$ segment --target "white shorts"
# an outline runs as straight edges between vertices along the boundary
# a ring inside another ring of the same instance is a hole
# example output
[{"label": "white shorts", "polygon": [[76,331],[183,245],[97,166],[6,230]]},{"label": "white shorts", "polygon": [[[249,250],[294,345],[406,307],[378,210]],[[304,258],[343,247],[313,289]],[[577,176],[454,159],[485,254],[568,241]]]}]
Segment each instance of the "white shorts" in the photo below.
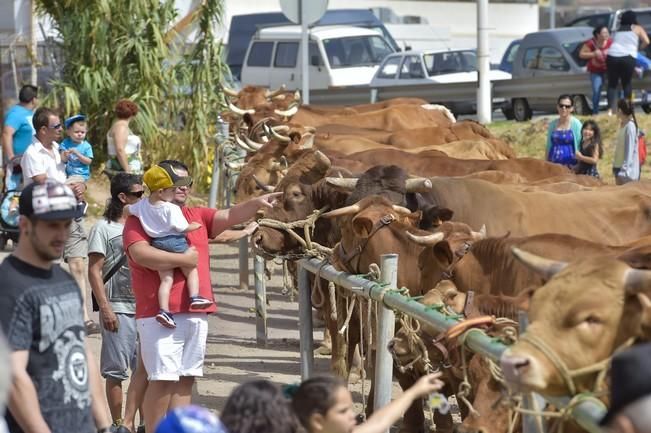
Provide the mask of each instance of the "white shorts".
[{"label": "white shorts", "polygon": [[208,330],[207,315],[203,313],[179,313],[173,315],[177,327],[173,329],[166,328],[156,321],[155,317],[137,319],[137,327],[139,335],[143,362],[150,381],[176,381],[183,376],[203,376],[203,368]]}]

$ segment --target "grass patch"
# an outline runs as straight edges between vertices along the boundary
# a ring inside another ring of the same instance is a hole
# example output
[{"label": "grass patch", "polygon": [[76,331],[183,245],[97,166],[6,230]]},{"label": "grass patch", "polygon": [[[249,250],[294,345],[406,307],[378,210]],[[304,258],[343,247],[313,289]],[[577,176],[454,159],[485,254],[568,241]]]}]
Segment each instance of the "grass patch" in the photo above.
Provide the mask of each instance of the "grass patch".
[{"label": "grass patch", "polygon": [[[527,122],[503,121],[496,121],[486,126],[496,136],[502,139],[511,145],[519,157],[528,157],[544,159],[547,136],[548,122],[555,117],[551,116]],[[600,127],[604,146],[604,154],[598,164],[599,172],[605,182],[614,184],[614,178],[612,174],[612,164],[616,135],[619,128],[619,121],[617,117],[603,114],[593,117]],[[636,113],[639,126],[649,135],[651,132],[651,117],[641,113]],[[647,162],[642,169],[642,178],[651,178],[651,168]],[[582,122],[590,117],[577,116]]]}]

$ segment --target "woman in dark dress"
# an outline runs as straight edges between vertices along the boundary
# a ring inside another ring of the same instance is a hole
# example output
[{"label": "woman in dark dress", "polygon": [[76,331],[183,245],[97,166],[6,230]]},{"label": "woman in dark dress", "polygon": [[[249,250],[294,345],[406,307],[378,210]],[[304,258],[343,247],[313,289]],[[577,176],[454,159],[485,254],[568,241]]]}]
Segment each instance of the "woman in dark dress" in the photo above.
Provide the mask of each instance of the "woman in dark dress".
[{"label": "woman in dark dress", "polygon": [[578,162],[575,168],[576,174],[588,175],[596,177],[600,177],[597,167],[597,163],[603,153],[600,131],[598,124],[593,120],[588,120],[584,122],[581,131],[581,142],[579,148],[575,156]]}]

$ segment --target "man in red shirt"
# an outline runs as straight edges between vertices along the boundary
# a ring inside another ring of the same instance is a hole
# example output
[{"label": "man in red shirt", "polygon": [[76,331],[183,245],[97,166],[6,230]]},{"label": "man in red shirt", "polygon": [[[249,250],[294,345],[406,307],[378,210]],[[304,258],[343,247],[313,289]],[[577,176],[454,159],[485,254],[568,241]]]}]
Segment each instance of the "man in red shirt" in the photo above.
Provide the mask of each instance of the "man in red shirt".
[{"label": "man in red shirt", "polygon": [[587,69],[590,75],[593,94],[592,99],[592,110],[594,115],[599,114],[599,104],[601,93],[601,89],[605,81],[607,52],[612,44],[612,40],[607,26],[603,25],[599,25],[593,29],[593,39],[587,41],[582,47],[579,53],[579,57],[587,61]]},{"label": "man in red shirt", "polygon": [[[136,217],[131,216],[126,220],[123,235],[124,248],[127,253],[136,303],[136,319],[142,357],[149,380],[144,401],[145,425],[152,431],[169,409],[190,404],[195,377],[203,375],[203,366],[208,328],[206,314],[216,312],[216,304],[202,310],[191,310],[185,279],[179,268],[196,266],[199,274],[199,295],[214,301],[210,276],[209,239],[215,237],[233,225],[250,220],[259,208],[272,206],[273,200],[282,193],[271,193],[223,210],[200,207],[185,207],[191,186],[176,188],[174,203],[180,206],[183,214],[189,223],[198,222],[202,228],[186,234],[190,248],[184,253],[171,253],[152,247],[149,238]],[[173,329],[160,326],[155,317],[159,312],[158,297],[159,280],[158,271],[174,269],[174,282],[170,294],[169,307],[177,322],[177,327]],[[164,161],[171,165],[177,176],[188,176],[188,167],[178,161]]]}]

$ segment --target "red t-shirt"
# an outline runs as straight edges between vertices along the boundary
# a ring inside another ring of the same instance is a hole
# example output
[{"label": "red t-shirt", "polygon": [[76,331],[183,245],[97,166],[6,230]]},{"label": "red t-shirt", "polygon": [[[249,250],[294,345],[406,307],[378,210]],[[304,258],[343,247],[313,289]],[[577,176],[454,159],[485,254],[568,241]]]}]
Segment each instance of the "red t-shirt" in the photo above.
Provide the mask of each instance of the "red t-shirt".
[{"label": "red t-shirt", "polygon": [[[123,238],[124,250],[126,251],[132,280],[132,286],[136,302],[136,318],[143,318],[156,316],[159,311],[158,294],[160,279],[157,271],[143,267],[134,262],[129,252],[129,247],[140,240],[150,243],[151,239],[146,233],[137,217],[131,216],[126,220],[123,232]],[[214,301],[210,277],[210,260],[208,244],[209,237],[215,237],[210,233],[216,209],[197,207],[188,207],[182,206],[183,214],[189,223],[198,222],[203,226],[199,229],[186,234],[189,245],[197,248],[198,256],[199,295]],[[180,269],[174,269],[174,280],[170,295],[169,304],[171,314],[189,312],[189,297],[184,276]],[[216,311],[216,304],[212,306],[200,312],[212,313]]]},{"label": "red t-shirt", "polygon": [[606,59],[608,47],[609,49],[612,44],[612,39],[610,38],[607,40],[602,48],[597,48],[594,38],[585,43],[591,52],[598,50],[602,52],[603,56],[601,60],[597,58],[593,58],[588,61],[587,65],[587,69],[589,72],[598,73],[606,72]]}]

